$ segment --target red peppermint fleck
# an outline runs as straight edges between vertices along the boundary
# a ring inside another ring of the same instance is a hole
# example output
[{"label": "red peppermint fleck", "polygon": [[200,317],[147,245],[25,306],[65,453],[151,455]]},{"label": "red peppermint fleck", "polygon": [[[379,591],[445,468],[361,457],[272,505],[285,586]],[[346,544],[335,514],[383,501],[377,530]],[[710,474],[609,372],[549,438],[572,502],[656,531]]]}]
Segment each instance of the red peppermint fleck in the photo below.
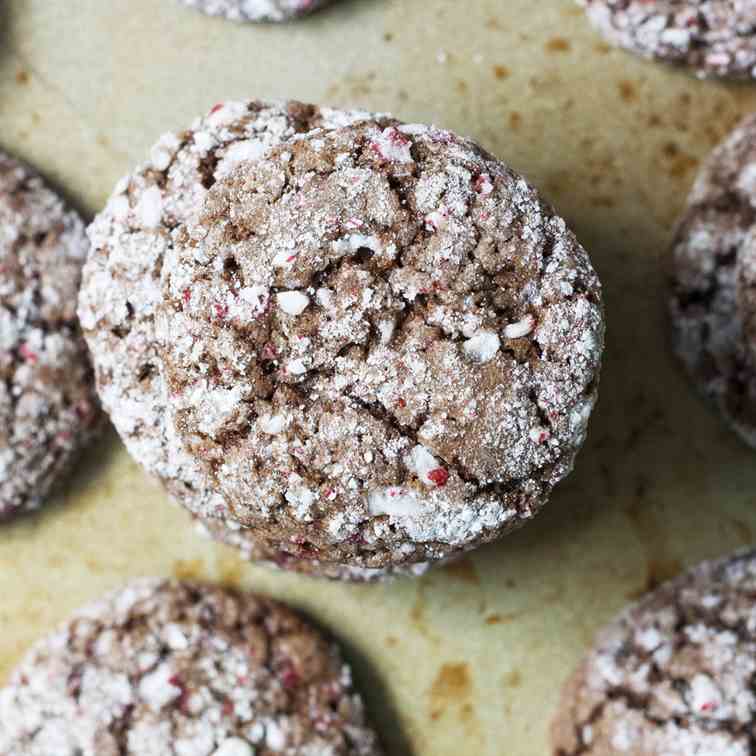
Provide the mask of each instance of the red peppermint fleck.
[{"label": "red peppermint fleck", "polygon": [[217,104],[213,106],[208,115],[212,115],[222,109],[224,105],[223,103],[217,103]]},{"label": "red peppermint fleck", "polygon": [[82,675],[81,671],[74,671],[68,676],[66,687],[68,695],[77,700],[81,692]]},{"label": "red peppermint fleck", "polygon": [[285,551],[278,551],[274,558],[274,561],[277,566],[282,567],[286,566],[291,559],[293,559],[293,555]]},{"label": "red peppermint fleck", "polygon": [[403,398],[399,398],[396,402],[396,405],[401,408],[405,408],[407,406],[406,402]]},{"label": "red peppermint fleck", "polygon": [[292,690],[301,684],[301,679],[299,674],[291,663],[287,663],[280,673],[281,684],[288,690]]},{"label": "red peppermint fleck", "polygon": [[449,478],[449,474],[447,470],[439,467],[429,472],[427,477],[438,487],[444,487],[447,483]]},{"label": "red peppermint fleck", "polygon": [[270,343],[264,345],[261,355],[262,361],[273,361],[277,359],[277,351],[274,345]]},{"label": "red peppermint fleck", "polygon": [[169,684],[176,688],[181,692],[177,700],[177,705],[180,711],[185,714],[190,714],[189,704],[191,693],[184,682],[179,675],[174,675],[168,679]]},{"label": "red peppermint fleck", "polygon": [[229,717],[229,718],[233,716],[235,710],[235,706],[232,700],[228,698],[223,701],[222,709],[224,716]]},{"label": "red peppermint fleck", "polygon": [[388,136],[390,142],[395,145],[400,146],[405,146],[410,143],[410,139],[404,135],[396,129],[392,127],[386,130],[384,134]]},{"label": "red peppermint fleck", "polygon": [[227,305],[221,303],[217,303],[213,306],[215,314],[218,319],[224,319],[228,313],[228,309]]},{"label": "red peppermint fleck", "polygon": [[709,701],[702,704],[701,709],[702,712],[710,712],[716,710],[718,707],[718,703],[714,701]]},{"label": "red peppermint fleck", "polygon": [[493,185],[489,174],[481,174],[475,179],[474,188],[476,192],[485,196],[489,194],[493,191]]},{"label": "red peppermint fleck", "polygon": [[76,403],[75,407],[75,411],[77,415],[80,419],[84,420],[90,417],[93,413],[93,409],[92,405],[89,401],[85,399],[81,399]]},{"label": "red peppermint fleck", "polygon": [[35,364],[38,360],[38,356],[30,347],[27,343],[22,343],[19,348],[19,353],[22,358],[27,362],[31,364]]},{"label": "red peppermint fleck", "polygon": [[55,436],[55,441],[58,446],[66,446],[70,442],[72,438],[72,434],[67,431],[62,431]]},{"label": "red peppermint fleck", "polygon": [[191,290],[189,288],[185,288],[182,293],[182,297],[184,304],[188,305],[190,302],[192,294]]}]

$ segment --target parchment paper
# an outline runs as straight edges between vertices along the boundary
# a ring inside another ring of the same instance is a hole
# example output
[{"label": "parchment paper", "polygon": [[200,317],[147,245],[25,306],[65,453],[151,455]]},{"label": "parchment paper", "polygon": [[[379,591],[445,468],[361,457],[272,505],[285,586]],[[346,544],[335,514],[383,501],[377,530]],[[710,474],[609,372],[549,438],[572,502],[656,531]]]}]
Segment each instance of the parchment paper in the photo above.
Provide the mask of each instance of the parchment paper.
[{"label": "parchment paper", "polygon": [[601,399],[576,470],[535,523],[503,541],[421,579],[374,587],[331,584],[246,566],[230,551],[197,538],[186,517],[129,458],[113,433],[91,450],[58,500],[43,513],[0,530],[0,683],[32,641],[66,618],[74,608],[137,575],[176,575],[228,582],[275,595],[302,609],[343,641],[390,754],[424,756],[527,756],[547,753],[547,729],[562,684],[597,629],[628,601],[685,566],[753,542],[756,531],[756,467],[753,453],[740,443],[693,393],[667,349],[663,270],[671,229],[701,158],[756,101],[756,86],[700,82],[684,73],[603,46],[571,0],[344,0],[305,21],[284,27],[238,26],[184,9],[174,0],[7,0],[0,4],[0,146],[38,166],[89,218],[101,207],[118,178],[139,162],[162,131],[182,129],[217,101],[230,98],[285,97],[393,112],[404,119],[431,122],[469,135],[531,178],[573,224],[604,281],[610,327]]}]

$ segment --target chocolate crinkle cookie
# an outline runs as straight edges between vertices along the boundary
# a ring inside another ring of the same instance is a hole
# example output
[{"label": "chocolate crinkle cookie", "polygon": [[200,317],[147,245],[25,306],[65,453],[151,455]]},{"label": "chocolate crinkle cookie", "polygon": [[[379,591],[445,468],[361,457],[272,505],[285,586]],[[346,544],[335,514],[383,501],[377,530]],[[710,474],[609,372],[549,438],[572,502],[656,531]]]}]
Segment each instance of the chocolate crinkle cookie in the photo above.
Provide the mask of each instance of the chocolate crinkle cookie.
[{"label": "chocolate crinkle cookie", "polygon": [[[571,467],[595,400],[603,334],[600,286],[586,255],[569,230],[524,180],[471,143],[444,131],[382,119],[358,121],[334,131],[322,111],[296,109],[275,118],[275,136],[263,124],[273,116],[269,106],[232,106],[209,116],[225,123],[219,138],[200,128],[164,145],[163,178],[147,170],[123,183],[92,229],[93,248],[80,311],[94,353],[103,400],[138,458],[164,478],[172,492],[216,531],[221,521],[233,539],[250,539],[295,569],[301,562],[368,572],[414,566],[444,558],[496,538],[530,519]],[[212,160],[192,153],[199,140],[199,152],[216,149]]]},{"label": "chocolate crinkle cookie", "polygon": [[381,752],[375,733],[366,725],[362,702],[352,686],[350,671],[335,647],[285,607],[269,600],[224,589],[158,580],[140,580],[77,613],[64,628],[34,646],[0,694],[0,755],[5,756],[229,756],[378,756]]},{"label": "chocolate crinkle cookie", "polygon": [[752,0],[577,0],[585,7],[591,20],[610,42],[645,57],[691,66],[700,76],[712,76],[742,78],[756,78],[756,3]]},{"label": "chocolate crinkle cookie", "polygon": [[626,611],[600,634],[594,647],[564,690],[561,709],[553,728],[554,756],[693,756],[750,756],[756,736],[756,693],[753,682],[756,671],[756,626],[753,597],[756,593],[756,552],[751,551],[722,561],[703,564],[653,593]]},{"label": "chocolate crinkle cookie", "polygon": [[222,16],[233,21],[246,22],[280,22],[285,21],[308,14],[332,1],[333,0],[180,0],[186,5],[204,12],[209,15]]},{"label": "chocolate crinkle cookie", "polygon": [[753,237],[756,220],[756,116],[745,120],[709,158],[698,177],[677,230],[673,247],[672,289],[670,307],[674,349],[698,389],[715,404],[727,421],[747,443],[756,447],[756,373],[754,369],[756,354],[756,244]]},{"label": "chocolate crinkle cookie", "polygon": [[75,303],[88,246],[82,221],[30,168],[0,152],[0,520],[38,508],[63,473],[100,426],[92,372],[77,323]]}]

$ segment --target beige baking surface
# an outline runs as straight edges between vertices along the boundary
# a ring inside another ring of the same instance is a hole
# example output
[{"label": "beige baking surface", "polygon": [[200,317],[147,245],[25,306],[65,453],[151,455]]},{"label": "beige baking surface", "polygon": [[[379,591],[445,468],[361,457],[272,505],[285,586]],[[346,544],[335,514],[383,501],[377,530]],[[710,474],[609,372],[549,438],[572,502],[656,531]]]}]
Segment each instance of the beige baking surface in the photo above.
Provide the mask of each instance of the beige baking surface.
[{"label": "beige baking surface", "polygon": [[756,468],[753,457],[695,397],[669,357],[665,341],[662,265],[671,227],[700,159],[740,116],[756,105],[756,88],[705,83],[604,47],[569,0],[346,0],[305,22],[283,28],[241,27],[182,9],[175,0],[0,0],[0,145],[37,165],[90,216],[102,205],[115,181],[144,157],[159,133],[183,127],[218,100],[237,97],[287,97],[391,111],[406,119],[433,122],[470,135],[532,178],[568,218],[591,253],[605,285],[610,329],[602,397],[575,474],[558,491],[545,513],[525,530],[456,564],[419,580],[372,588],[329,584],[244,566],[232,552],[197,539],[185,517],[129,459],[113,434],[91,452],[56,507],[0,532],[0,681],[29,645],[79,605],[135,575],[164,574],[228,581],[279,596],[304,609],[345,642],[376,721],[393,756],[545,755],[548,727],[560,685],[599,625],[649,585],[691,563],[752,543],[756,530]]}]

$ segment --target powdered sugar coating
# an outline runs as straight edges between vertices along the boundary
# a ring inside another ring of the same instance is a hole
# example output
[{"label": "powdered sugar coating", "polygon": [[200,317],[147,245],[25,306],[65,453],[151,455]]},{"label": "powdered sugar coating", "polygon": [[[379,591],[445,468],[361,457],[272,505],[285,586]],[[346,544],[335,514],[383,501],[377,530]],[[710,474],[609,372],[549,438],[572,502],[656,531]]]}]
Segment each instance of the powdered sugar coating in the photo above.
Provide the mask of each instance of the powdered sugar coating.
[{"label": "powdered sugar coating", "polygon": [[308,14],[325,5],[332,0],[181,0],[185,5],[202,11],[210,15],[223,16],[228,19],[239,22],[251,22],[270,21],[277,22],[286,21],[296,17]]},{"label": "powdered sugar coating", "polygon": [[[603,337],[600,285],[581,246],[525,181],[470,142],[438,129],[365,122],[334,132],[304,134],[240,167],[208,192],[202,212],[176,230],[164,267],[164,298],[157,330],[171,393],[170,411],[175,429],[227,505],[226,519],[273,543],[301,545],[299,556],[369,569],[440,559],[497,537],[531,519],[572,465],[594,402]],[[500,350],[487,338],[474,351],[463,347],[479,333],[501,334]],[[523,337],[505,338],[507,324],[529,322]],[[299,306],[281,306],[281,293],[300,292]],[[260,307],[250,308],[242,292],[258,291]]]},{"label": "powdered sugar coating", "polygon": [[627,610],[600,634],[594,648],[565,688],[561,710],[553,729],[554,754],[559,756],[632,754],[636,756],[750,756],[756,722],[756,692],[752,684],[756,673],[756,552],[751,551],[722,561],[704,564],[658,590]]},{"label": "powdered sugar coating", "polygon": [[[103,404],[133,458],[164,483],[169,492],[202,520],[225,513],[225,505],[209,486],[204,471],[183,449],[165,418],[168,399],[155,350],[154,315],[161,296],[163,259],[172,246],[171,231],[187,219],[202,201],[209,186],[230,173],[238,162],[260,156],[271,146],[312,128],[336,128],[369,116],[363,113],[339,111],[293,103],[230,102],[217,104],[206,117],[197,120],[188,132],[164,135],[152,148],[149,161],[119,182],[105,209],[98,215],[88,231],[93,246],[84,273],[78,311],[96,369],[98,388]],[[208,530],[223,540],[245,545],[243,552],[269,562],[286,562],[289,566],[319,575],[318,563],[298,559],[290,552],[300,547],[293,543],[284,554],[277,546],[254,545],[249,531],[242,536],[208,525]],[[253,314],[260,308],[259,291],[244,291],[243,302]]]},{"label": "powdered sugar coating", "polygon": [[727,421],[747,443],[756,447],[756,371],[743,329],[751,307],[746,299],[753,244],[747,243],[756,219],[756,117],[752,116],[744,121],[710,157],[700,172],[677,230],[673,247],[673,269],[670,307],[674,349],[699,390],[714,403]]},{"label": "powdered sugar coating", "polygon": [[587,10],[589,16],[597,28],[613,43],[645,57],[685,64],[694,68],[699,76],[714,76],[740,78],[756,78],[756,2],[752,0],[578,0]]},{"label": "powdered sugar coating", "polygon": [[7,756],[115,756],[126,754],[145,756],[259,756],[314,754],[321,756],[370,756],[381,753],[374,733],[366,726],[362,702],[353,689],[350,671],[335,648],[286,608],[266,599],[217,588],[157,580],[140,580],[77,613],[64,628],[35,645],[14,673],[8,686],[0,692],[0,754]]},{"label": "powdered sugar coating", "polygon": [[272,545],[262,543],[253,530],[235,527],[221,520],[210,518],[204,519],[196,518],[195,526],[199,533],[212,538],[234,548],[246,559],[271,568],[297,572],[320,578],[367,583],[385,582],[400,577],[419,577],[426,573],[431,566],[431,562],[422,562],[401,567],[367,568],[326,562],[306,556],[308,552],[302,545],[292,542],[283,550]]},{"label": "powdered sugar coating", "polygon": [[0,520],[20,512],[36,509],[97,429],[100,417],[87,353],[76,322],[75,300],[88,247],[81,219],[27,167],[0,152]]}]

